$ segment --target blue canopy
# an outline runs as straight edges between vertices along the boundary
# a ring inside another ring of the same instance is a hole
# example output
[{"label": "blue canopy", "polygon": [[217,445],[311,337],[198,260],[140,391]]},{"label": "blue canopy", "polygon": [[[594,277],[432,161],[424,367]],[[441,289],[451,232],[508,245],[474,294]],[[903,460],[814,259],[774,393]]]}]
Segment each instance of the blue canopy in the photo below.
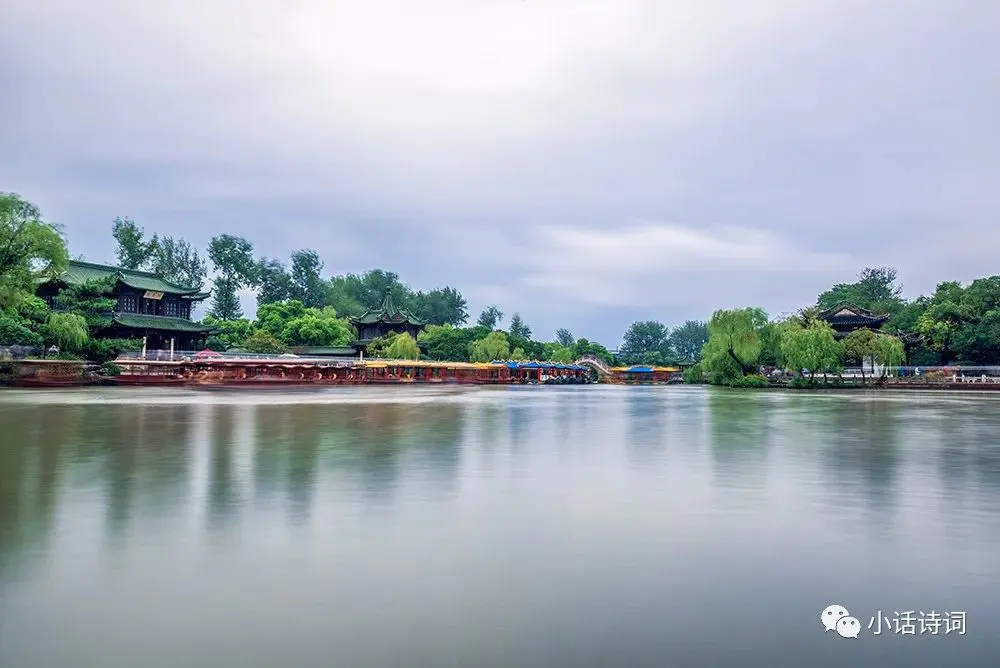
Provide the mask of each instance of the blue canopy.
[{"label": "blue canopy", "polygon": [[647,366],[633,366],[628,369],[628,372],[633,373],[652,373],[654,368]]}]

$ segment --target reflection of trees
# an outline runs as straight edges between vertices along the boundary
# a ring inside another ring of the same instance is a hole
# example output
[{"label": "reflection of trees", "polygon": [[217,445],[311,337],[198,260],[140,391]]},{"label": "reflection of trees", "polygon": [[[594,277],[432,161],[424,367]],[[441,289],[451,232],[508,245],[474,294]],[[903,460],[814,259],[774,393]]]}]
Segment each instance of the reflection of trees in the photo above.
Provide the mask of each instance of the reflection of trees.
[{"label": "reflection of trees", "polygon": [[824,442],[823,451],[827,469],[831,472],[837,489],[849,489],[859,486],[870,510],[890,520],[896,504],[898,470],[900,465],[899,432],[902,404],[891,399],[867,398],[859,401],[844,397],[837,401],[812,401],[810,417]]},{"label": "reflection of trees", "polygon": [[997,436],[1000,432],[1000,419],[985,402],[981,405],[977,405],[971,410],[967,407],[953,409],[947,406],[944,420],[934,427],[940,432],[939,473],[942,485],[947,493],[951,494],[954,503],[969,493],[985,489],[995,494],[1000,490],[1000,449]]},{"label": "reflection of trees", "polygon": [[663,449],[665,436],[664,423],[666,407],[663,402],[664,388],[646,387],[626,387],[625,402],[626,422],[628,433],[626,440],[628,457],[633,464],[646,465],[656,460]]},{"label": "reflection of trees", "polygon": [[769,428],[772,414],[776,409],[773,403],[773,396],[762,392],[719,389],[713,388],[707,394],[710,445],[714,474],[725,480],[727,485],[745,486],[749,483],[762,486],[766,473],[768,456],[772,442],[772,435]]},{"label": "reflection of trees", "polygon": [[289,504],[289,512],[293,520],[307,520],[310,514],[315,491],[316,468],[321,435],[327,423],[322,412],[317,406],[299,405],[290,407],[286,418],[289,422],[291,445],[287,450],[287,485]]},{"label": "reflection of trees", "polygon": [[228,405],[218,405],[213,408],[211,420],[211,451],[209,464],[208,513],[209,529],[214,531],[228,525],[234,517],[239,505],[239,496],[234,468],[235,429],[236,425],[235,412],[236,407]]},{"label": "reflection of trees", "polygon": [[15,408],[0,409],[0,433],[4,434],[0,442],[0,576],[9,569],[20,565],[22,557],[33,551],[43,549],[51,537],[59,488],[59,476],[62,470],[62,452],[66,442],[72,442],[74,425],[80,419],[82,412],[74,407],[58,410],[64,414],[57,416],[51,407],[22,405]]}]

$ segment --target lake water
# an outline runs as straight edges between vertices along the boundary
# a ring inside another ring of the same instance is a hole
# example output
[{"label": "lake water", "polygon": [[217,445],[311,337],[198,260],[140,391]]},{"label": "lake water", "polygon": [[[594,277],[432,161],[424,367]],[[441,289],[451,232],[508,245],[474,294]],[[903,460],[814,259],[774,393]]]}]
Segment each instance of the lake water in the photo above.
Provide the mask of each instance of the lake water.
[{"label": "lake water", "polygon": [[[817,666],[996,666],[1000,643],[1000,398],[970,394],[790,393],[675,387],[582,386],[445,390],[386,387],[285,394],[110,389],[0,392],[0,665],[4,668],[261,668]],[[909,612],[966,613],[965,631],[905,635],[868,627],[872,618]],[[833,603],[844,605],[863,627],[858,640],[823,631],[819,613]]]}]

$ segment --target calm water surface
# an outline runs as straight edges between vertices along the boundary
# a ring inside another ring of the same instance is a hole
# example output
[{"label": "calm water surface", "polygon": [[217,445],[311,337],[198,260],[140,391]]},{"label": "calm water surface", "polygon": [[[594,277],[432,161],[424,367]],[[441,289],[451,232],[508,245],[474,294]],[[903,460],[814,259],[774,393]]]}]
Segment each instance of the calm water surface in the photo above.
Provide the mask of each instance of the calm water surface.
[{"label": "calm water surface", "polygon": [[[462,390],[379,388],[281,395],[109,390],[0,392],[0,664],[1,668],[122,667],[302,668],[630,666],[996,666],[1000,644],[1000,398],[957,394],[802,394],[671,388],[575,387]],[[866,627],[874,615],[908,611],[967,612],[966,635],[876,636]],[[857,641],[822,632],[819,612],[830,603],[844,604],[865,628]]]}]

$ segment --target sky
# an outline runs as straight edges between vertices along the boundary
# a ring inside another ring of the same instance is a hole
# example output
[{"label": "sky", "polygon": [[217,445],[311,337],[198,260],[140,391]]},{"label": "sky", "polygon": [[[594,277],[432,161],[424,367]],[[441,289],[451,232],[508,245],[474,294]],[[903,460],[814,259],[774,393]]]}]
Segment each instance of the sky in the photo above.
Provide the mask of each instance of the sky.
[{"label": "sky", "polygon": [[120,0],[5,0],[0,11],[0,191],[14,191],[40,206],[46,219],[64,224],[72,253],[96,262],[113,260],[111,221],[130,216],[150,232],[180,236],[203,248],[216,233],[242,234],[264,255],[284,259],[297,248],[316,248],[329,275],[388,268],[417,290],[452,285],[466,296],[473,319],[488,303],[522,315],[539,339],[551,338],[558,327],[614,347],[632,320],[656,319],[673,326],[723,308],[759,305],[775,316],[813,303],[820,292],[871,265],[896,266],[908,297],[932,292],[937,282],[1000,274],[1000,131],[1000,45],[1000,4],[992,0],[323,0],[174,0],[163,4]]}]

